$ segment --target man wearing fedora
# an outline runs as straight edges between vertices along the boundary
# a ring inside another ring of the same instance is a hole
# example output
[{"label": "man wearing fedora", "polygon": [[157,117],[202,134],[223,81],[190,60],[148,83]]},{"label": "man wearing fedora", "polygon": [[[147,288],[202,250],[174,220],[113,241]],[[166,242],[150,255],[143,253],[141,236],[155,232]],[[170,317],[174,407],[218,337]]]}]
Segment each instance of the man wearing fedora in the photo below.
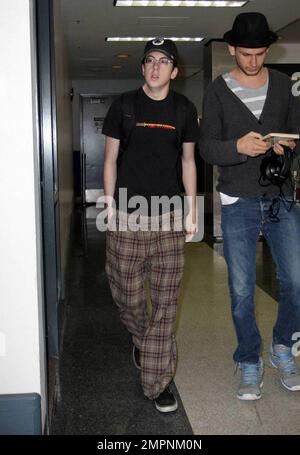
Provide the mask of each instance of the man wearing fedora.
[{"label": "man wearing fedora", "polygon": [[[158,38],[147,42],[142,59],[142,73],[146,82],[138,90],[121,95],[112,105],[105,119],[102,132],[106,135],[104,170],[104,193],[116,202],[117,230],[107,230],[106,255],[106,270],[113,298],[119,308],[121,320],[132,336],[134,365],[141,370],[141,382],[145,396],[154,402],[156,409],[161,412],[169,412],[177,410],[177,401],[169,385],[175,374],[177,354],[174,329],[179,290],[183,271],[185,234],[192,237],[196,230],[196,168],[194,158],[194,148],[199,136],[196,108],[186,97],[170,90],[170,81],[176,78],[178,57],[176,45],[172,40]],[[178,159],[182,164],[182,180],[186,193],[191,198],[190,211],[184,231],[182,225],[182,208],[170,205],[166,212],[162,207],[159,213],[153,211],[152,200],[159,198],[171,201],[179,197],[181,186],[178,169]],[[125,222],[136,218],[136,210],[130,202],[142,197],[146,203],[146,212],[137,217],[138,230]],[[152,309],[148,316],[144,282],[148,274]],[[122,206],[121,199],[126,189],[126,207]],[[113,207],[108,200],[108,210],[112,219]]]},{"label": "man wearing fedora", "polygon": [[[269,358],[272,366],[277,368],[282,385],[290,391],[300,391],[300,374],[291,348],[300,336],[300,208],[289,202],[292,198],[292,189],[286,181],[280,188],[274,184],[260,186],[261,162],[272,145],[261,138],[271,132],[300,133],[300,102],[293,96],[290,78],[277,71],[265,68],[264,64],[270,45],[279,38],[271,31],[263,14],[254,12],[239,14],[235,19],[232,29],[223,35],[228,45],[228,50],[235,59],[236,66],[229,72],[218,77],[209,86],[204,97],[201,127],[200,152],[206,161],[219,167],[219,176],[217,188],[220,193],[224,254],[227,264],[232,314],[238,345],[233,357],[241,369],[242,379],[236,396],[242,400],[255,400],[261,398],[261,389],[263,382],[262,340],[256,323],[254,299],[256,279],[256,243],[261,231],[269,246],[277,268],[280,290],[277,319],[274,326]],[[277,155],[284,155],[284,146],[295,149],[295,141],[278,141],[273,148]]]}]

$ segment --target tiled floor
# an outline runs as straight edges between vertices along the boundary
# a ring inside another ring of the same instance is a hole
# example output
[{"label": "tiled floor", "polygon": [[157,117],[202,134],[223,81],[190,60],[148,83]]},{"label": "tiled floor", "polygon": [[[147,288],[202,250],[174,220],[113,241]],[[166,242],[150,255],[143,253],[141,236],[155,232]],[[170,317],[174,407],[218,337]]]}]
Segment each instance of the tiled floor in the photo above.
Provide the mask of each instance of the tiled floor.
[{"label": "tiled floor", "polygon": [[[236,342],[231,319],[226,267],[222,254],[222,244],[216,244],[214,250],[204,243],[186,244],[186,263],[176,327],[179,357],[175,384],[180,395],[178,412],[168,415],[162,415],[155,410],[151,402],[144,398],[139,383],[139,375],[131,360],[131,339],[119,320],[117,310],[111,298],[104,271],[104,259],[105,237],[95,229],[95,215],[92,208],[87,214],[86,222],[77,222],[76,240],[72,254],[72,267],[67,302],[67,318],[60,364],[61,378],[61,397],[51,429],[51,434],[146,434],[150,435],[177,434],[300,434],[300,394],[289,392],[283,389],[278,380],[276,371],[266,366],[263,394],[263,398],[256,402],[242,402],[236,398],[235,392],[239,379],[239,372],[234,376],[235,368],[232,357]],[[275,299],[278,293],[273,265],[266,247],[261,241],[257,249],[257,316],[264,342],[264,357],[267,361],[267,351],[277,307]]]},{"label": "tiled floor", "polygon": [[185,435],[194,434],[179,396],[179,408],[177,412],[166,415],[159,413],[154,407],[153,403],[144,397],[139,381],[139,372],[132,363],[132,346],[131,337],[120,322],[117,309],[111,297],[104,270],[105,248],[105,235],[96,231],[93,209],[87,211],[90,217],[82,225],[79,212],[77,219],[76,241],[72,253],[72,268],[69,280],[67,304],[67,319],[64,334],[63,347],[60,363],[61,400],[57,405],[51,428],[51,434],[81,435],[85,434],[112,435],[171,435],[178,434]]},{"label": "tiled floor", "polygon": [[[256,287],[257,318],[263,341],[263,357],[266,362],[264,379],[263,396],[261,400],[254,402],[244,402],[236,399],[236,391],[240,378],[232,359],[232,354],[236,346],[236,341],[230,314],[230,300],[227,285],[227,273],[224,259],[221,254],[215,252],[205,244],[186,245],[186,264],[181,296],[177,333],[179,356],[178,366],[175,381],[194,433],[198,435],[235,434],[300,434],[300,393],[287,391],[281,386],[276,371],[268,365],[268,348],[272,334],[272,328],[276,315],[277,303],[270,294],[275,295],[277,291],[273,288],[274,277],[271,272],[272,262],[266,250],[262,253],[263,245],[258,243],[258,268],[259,282],[264,284],[265,290],[258,286]],[[269,280],[263,272],[264,267],[268,267]],[[261,262],[263,255],[265,263],[263,268]],[[270,287],[266,293],[268,282]]]}]

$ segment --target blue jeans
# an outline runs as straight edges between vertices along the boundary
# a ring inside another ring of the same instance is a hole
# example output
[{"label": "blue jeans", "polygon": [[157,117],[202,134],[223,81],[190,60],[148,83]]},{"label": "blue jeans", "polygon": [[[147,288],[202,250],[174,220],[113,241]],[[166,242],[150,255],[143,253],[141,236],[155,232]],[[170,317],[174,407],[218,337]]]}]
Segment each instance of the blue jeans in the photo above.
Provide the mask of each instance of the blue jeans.
[{"label": "blue jeans", "polygon": [[222,205],[222,226],[224,245],[224,253],[228,268],[228,278],[231,297],[232,315],[237,335],[238,345],[233,357],[236,362],[257,362],[261,352],[261,337],[256,323],[254,297],[256,281],[256,243],[261,230],[269,246],[276,265],[277,275],[280,286],[280,295],[277,319],[273,331],[273,342],[291,347],[294,342],[292,338],[293,332],[300,332],[300,207],[294,206],[289,213],[281,201],[278,213],[279,222],[271,222],[268,212],[271,203],[270,199],[259,197],[252,198],[241,198],[232,205]]}]

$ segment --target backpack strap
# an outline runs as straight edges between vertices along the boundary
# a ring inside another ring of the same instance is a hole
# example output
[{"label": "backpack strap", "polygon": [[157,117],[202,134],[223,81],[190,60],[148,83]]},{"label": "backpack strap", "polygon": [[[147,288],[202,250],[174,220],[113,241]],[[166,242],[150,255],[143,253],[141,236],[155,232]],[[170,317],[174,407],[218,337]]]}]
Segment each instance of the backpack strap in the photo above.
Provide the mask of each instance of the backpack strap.
[{"label": "backpack strap", "polygon": [[132,132],[136,122],[136,112],[137,96],[138,90],[127,92],[121,95],[122,119],[122,133],[121,148],[123,152],[127,149],[129,144]]},{"label": "backpack strap", "polygon": [[175,123],[177,136],[177,140],[178,156],[176,166],[177,177],[178,185],[182,192],[184,192],[184,189],[182,181],[182,147],[185,130],[186,126],[188,109],[189,102],[187,98],[183,95],[176,92],[174,92],[175,114]]},{"label": "backpack strap", "polygon": [[175,111],[175,123],[177,135],[177,143],[178,149],[181,153],[182,151],[182,147],[183,139],[185,131],[187,118],[188,106],[189,101],[188,100],[185,96],[176,92],[172,92],[174,93]]}]

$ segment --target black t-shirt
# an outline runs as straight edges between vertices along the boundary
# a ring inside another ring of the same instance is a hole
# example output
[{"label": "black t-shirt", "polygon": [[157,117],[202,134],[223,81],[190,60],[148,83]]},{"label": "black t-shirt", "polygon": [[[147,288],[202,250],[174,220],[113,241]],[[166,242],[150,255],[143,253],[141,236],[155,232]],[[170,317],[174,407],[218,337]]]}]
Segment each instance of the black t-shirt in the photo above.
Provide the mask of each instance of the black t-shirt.
[{"label": "black t-shirt", "polygon": [[[175,122],[175,109],[174,94],[171,90],[165,99],[157,101],[148,97],[141,87],[137,92],[137,100],[135,110],[135,123],[127,149],[123,152],[118,165],[115,198],[118,202],[118,188],[127,188],[128,198],[139,195],[144,196],[149,202],[151,196],[166,196],[171,197],[180,193],[180,188],[177,166],[179,155]],[[111,106],[104,121],[102,133],[113,138],[122,140],[122,102],[120,96]],[[196,107],[188,100],[187,117],[183,135],[183,142],[197,142],[199,135]]]}]

